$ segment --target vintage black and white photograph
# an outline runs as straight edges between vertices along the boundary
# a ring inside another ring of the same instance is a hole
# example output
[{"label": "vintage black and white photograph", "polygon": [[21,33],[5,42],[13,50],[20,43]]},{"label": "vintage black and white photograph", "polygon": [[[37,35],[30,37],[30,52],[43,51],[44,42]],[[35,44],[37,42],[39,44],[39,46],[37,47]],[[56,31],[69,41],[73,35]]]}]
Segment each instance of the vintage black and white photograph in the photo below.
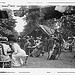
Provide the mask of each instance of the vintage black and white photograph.
[{"label": "vintage black and white photograph", "polygon": [[75,68],[75,6],[73,5],[52,5],[51,3],[47,5],[39,4],[41,5],[35,4],[37,5],[31,4],[33,5],[28,4],[30,5],[25,4],[21,5],[8,4],[6,5],[0,3],[1,4],[0,7],[0,68],[49,68],[47,69],[56,68],[66,68],[68,69]]}]

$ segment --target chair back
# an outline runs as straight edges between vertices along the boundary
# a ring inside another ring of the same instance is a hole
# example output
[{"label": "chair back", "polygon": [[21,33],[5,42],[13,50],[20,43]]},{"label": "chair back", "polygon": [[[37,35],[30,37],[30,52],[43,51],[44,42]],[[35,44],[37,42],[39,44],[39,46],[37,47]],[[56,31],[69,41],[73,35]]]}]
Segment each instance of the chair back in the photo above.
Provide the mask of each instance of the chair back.
[{"label": "chair back", "polygon": [[4,52],[3,46],[1,42],[0,45],[0,61],[4,60],[3,59],[3,55],[5,55]]}]

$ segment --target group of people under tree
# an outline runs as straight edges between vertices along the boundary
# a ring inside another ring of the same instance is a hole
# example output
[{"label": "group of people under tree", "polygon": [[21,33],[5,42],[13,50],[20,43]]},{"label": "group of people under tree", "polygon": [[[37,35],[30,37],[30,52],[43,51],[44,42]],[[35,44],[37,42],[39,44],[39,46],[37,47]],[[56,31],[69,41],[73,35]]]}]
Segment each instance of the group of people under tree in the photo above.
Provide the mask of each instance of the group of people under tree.
[{"label": "group of people under tree", "polygon": [[25,43],[24,48],[24,49],[29,56],[29,54],[30,52],[30,56],[37,57],[41,55],[44,55],[45,52],[48,52],[48,59],[47,57],[48,61],[50,59],[58,59],[58,58],[60,55],[62,50],[66,50],[67,48],[64,47],[65,43],[66,42],[67,44],[68,48],[69,51],[72,52],[72,47],[74,44],[74,38],[72,37],[67,39],[67,42],[65,40],[64,39],[61,33],[56,34],[58,35],[54,34],[56,35],[51,35],[48,37],[44,37],[44,38],[41,36],[35,37],[31,36],[27,36],[26,39],[27,42]]},{"label": "group of people under tree", "polygon": [[30,56],[37,57],[41,54],[40,53],[44,52],[43,51],[42,48],[43,48],[42,46],[42,42],[41,37],[36,37],[35,39],[32,35],[31,37],[27,36],[26,39],[27,41],[24,46],[24,49],[29,56],[29,52],[30,52]]},{"label": "group of people under tree", "polygon": [[[52,54],[56,55],[59,54],[60,55],[61,50],[60,52],[61,48],[61,42],[59,37],[58,39],[53,37],[53,35],[48,36],[50,37],[44,37],[44,38],[41,36],[35,38],[32,36],[27,36],[26,39],[27,41],[24,46],[24,49],[29,56],[29,50],[30,52],[30,56],[37,57],[41,55],[43,56],[45,52],[48,52],[48,58],[46,59],[50,59],[51,57],[50,51],[53,51],[54,53]],[[30,46],[30,47],[29,48],[29,46]],[[54,48],[54,51],[53,50]],[[57,58],[58,58],[58,57],[57,56]]]}]

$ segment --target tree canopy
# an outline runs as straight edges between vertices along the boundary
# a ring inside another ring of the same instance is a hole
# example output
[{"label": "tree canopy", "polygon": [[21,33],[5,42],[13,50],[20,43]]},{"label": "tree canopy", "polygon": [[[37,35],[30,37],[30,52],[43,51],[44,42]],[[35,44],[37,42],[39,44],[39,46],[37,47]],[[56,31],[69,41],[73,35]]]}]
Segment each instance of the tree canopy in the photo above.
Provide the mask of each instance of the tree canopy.
[{"label": "tree canopy", "polygon": [[[6,11],[8,16],[7,18],[2,17],[4,18],[0,18],[0,35],[8,37],[10,35],[12,35],[16,36],[17,35],[18,36],[17,30],[16,32],[15,29],[14,29],[16,25],[15,24],[16,22],[14,18],[13,20],[12,11],[11,9],[4,9],[0,11]],[[4,16],[4,15],[3,14],[3,16]],[[15,34],[13,34],[13,33],[14,33]]]},{"label": "tree canopy", "polygon": [[35,27],[40,24],[45,25],[49,27],[55,28],[53,27],[55,26],[57,22],[61,23],[61,27],[60,30],[62,30],[62,34],[65,30],[66,31],[63,35],[69,36],[70,32],[72,35],[75,35],[74,31],[75,33],[75,19],[74,21],[75,17],[75,6],[66,6],[69,8],[67,9],[63,12],[61,12],[57,10],[55,10],[55,7],[57,6],[49,6],[45,7],[35,6],[31,6],[27,7],[22,7],[18,10],[22,10],[19,12],[21,14],[17,15],[21,17],[25,15],[27,16],[23,19],[26,20],[27,24],[27,25],[24,26],[24,31],[21,33],[25,33],[21,35],[23,35],[29,31],[30,31],[31,28]]}]

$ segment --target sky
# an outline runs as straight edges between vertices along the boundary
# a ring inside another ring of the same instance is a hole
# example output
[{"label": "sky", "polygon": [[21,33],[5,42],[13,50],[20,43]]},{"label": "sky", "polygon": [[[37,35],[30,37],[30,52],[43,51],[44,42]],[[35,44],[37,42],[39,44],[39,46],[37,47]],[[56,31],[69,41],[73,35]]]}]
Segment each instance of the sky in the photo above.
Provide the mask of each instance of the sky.
[{"label": "sky", "polygon": [[23,21],[23,16],[22,18],[13,16],[14,20],[15,18],[17,23],[16,24],[15,30],[18,32],[22,32],[24,28],[23,26],[27,24],[26,21]]}]

